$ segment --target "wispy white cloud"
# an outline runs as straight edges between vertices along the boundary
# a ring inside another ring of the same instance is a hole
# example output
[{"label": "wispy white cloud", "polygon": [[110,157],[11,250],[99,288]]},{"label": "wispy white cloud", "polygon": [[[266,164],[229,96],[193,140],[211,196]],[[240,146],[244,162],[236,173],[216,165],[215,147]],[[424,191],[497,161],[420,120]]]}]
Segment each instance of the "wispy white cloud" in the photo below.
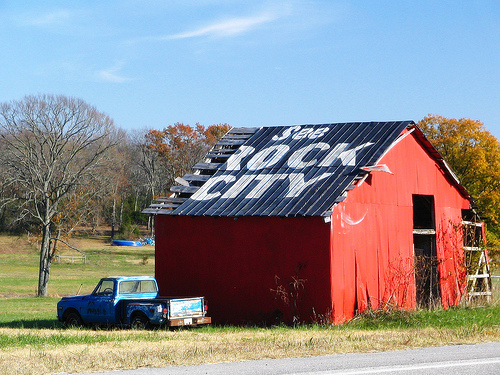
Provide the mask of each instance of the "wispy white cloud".
[{"label": "wispy white cloud", "polygon": [[271,22],[278,16],[268,13],[255,16],[234,18],[215,23],[196,29],[189,31],[162,37],[162,39],[179,39],[200,37],[204,36],[227,37],[236,35],[248,32],[265,23]]},{"label": "wispy white cloud", "polygon": [[18,21],[22,24],[28,26],[49,26],[61,24],[71,19],[72,15],[71,11],[65,10],[56,10],[56,11],[38,14],[26,14],[22,16],[18,17]]},{"label": "wispy white cloud", "polygon": [[97,74],[99,78],[100,79],[104,81],[115,83],[122,83],[127,82],[132,80],[132,78],[126,77],[120,74],[120,72],[124,64],[123,62],[119,62],[110,68],[99,71]]},{"label": "wispy white cloud", "polygon": [[220,38],[227,37],[231,37],[250,32],[267,23],[269,23],[277,19],[282,15],[278,12],[267,11],[259,14],[245,17],[237,17],[225,19],[183,32],[172,34],[158,36],[154,36],[136,39],[128,42],[151,41],[159,41],[185,39],[191,38],[212,37]]}]

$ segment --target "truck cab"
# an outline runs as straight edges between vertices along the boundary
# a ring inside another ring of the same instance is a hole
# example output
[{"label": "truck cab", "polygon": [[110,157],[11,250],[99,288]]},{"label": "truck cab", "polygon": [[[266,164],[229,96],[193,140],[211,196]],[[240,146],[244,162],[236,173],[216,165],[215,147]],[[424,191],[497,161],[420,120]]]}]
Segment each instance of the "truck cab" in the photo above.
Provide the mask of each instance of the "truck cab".
[{"label": "truck cab", "polygon": [[118,324],[123,317],[123,313],[120,302],[123,300],[138,299],[155,299],[158,295],[158,287],[155,278],[150,276],[118,276],[102,278],[90,295],[63,297],[58,304],[58,319],[65,322],[69,314],[76,312],[84,323]]},{"label": "truck cab", "polygon": [[63,322],[67,325],[76,326],[87,324],[100,324],[144,327],[152,325],[168,324],[172,326],[181,325],[194,325],[211,323],[211,319],[206,316],[206,308],[203,297],[181,298],[162,298],[158,296],[158,286],[155,278],[150,276],[116,276],[101,279],[91,294],[78,296],[64,297],[60,300],[57,306],[58,320]]},{"label": "truck cab", "polygon": [[146,276],[140,277],[110,277],[102,279],[88,298],[86,302],[87,308],[82,317],[86,321],[90,323],[118,323],[123,317],[122,309],[120,309],[122,300],[139,299],[155,299],[158,295],[158,288],[155,278]]}]

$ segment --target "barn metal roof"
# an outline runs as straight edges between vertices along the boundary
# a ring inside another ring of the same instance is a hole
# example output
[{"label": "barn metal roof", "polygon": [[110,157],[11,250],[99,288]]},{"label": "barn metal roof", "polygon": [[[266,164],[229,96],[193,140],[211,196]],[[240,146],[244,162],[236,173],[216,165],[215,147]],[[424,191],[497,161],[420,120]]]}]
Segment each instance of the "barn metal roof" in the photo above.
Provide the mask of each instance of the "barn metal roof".
[{"label": "barn metal roof", "polygon": [[161,199],[144,211],[144,213],[178,215],[207,216],[281,216],[328,216],[335,204],[345,199],[346,193],[355,186],[356,182],[370,171],[381,157],[406,128],[416,125],[411,121],[391,122],[366,122],[248,128],[234,128],[208,153],[205,161],[194,166],[196,172],[177,180],[181,185],[172,187],[173,196]]}]

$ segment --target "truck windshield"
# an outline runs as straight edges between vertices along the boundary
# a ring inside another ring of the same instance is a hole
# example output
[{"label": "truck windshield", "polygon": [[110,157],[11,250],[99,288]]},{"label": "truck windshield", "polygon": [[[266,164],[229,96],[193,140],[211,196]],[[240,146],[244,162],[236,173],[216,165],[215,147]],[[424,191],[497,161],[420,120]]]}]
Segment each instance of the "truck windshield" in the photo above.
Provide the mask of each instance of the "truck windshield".
[{"label": "truck windshield", "polygon": [[146,293],[157,293],[157,289],[156,284],[153,280],[134,280],[130,281],[122,281],[119,285],[119,294],[125,294]]},{"label": "truck windshield", "polygon": [[96,290],[94,294],[99,295],[112,295],[114,291],[114,284],[113,280],[102,280],[102,281]]}]

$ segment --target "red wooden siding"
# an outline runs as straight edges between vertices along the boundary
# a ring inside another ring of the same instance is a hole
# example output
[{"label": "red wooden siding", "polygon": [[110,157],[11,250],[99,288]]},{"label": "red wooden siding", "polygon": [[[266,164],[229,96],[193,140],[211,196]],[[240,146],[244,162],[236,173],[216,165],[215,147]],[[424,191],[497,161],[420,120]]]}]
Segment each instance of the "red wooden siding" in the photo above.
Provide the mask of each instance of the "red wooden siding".
[{"label": "red wooden siding", "polygon": [[393,174],[382,172],[375,172],[363,183],[348,193],[347,199],[335,207],[332,214],[331,233],[332,306],[336,324],[352,318],[356,308],[361,311],[370,306],[375,309],[385,305],[412,308],[416,307],[415,294],[415,281],[413,271],[413,217],[412,194],[434,195],[435,207],[436,244],[439,266],[442,304],[444,308],[458,303],[465,278],[463,266],[462,235],[460,229],[461,209],[470,209],[470,202],[461,196],[456,189],[437,167],[435,163],[418,144],[411,134],[394,147],[379,163],[387,165]]},{"label": "red wooden siding", "polygon": [[288,286],[294,276],[304,280],[304,290],[299,290],[298,308],[302,319],[314,320],[314,311],[317,315],[330,313],[330,256],[329,252],[330,226],[320,217],[295,218],[253,217],[228,218],[157,215],[156,220],[156,274],[161,294],[170,296],[193,295],[205,295],[209,304],[209,313],[217,323],[230,323],[255,322],[263,320],[272,321],[274,313],[279,310],[283,313],[285,321],[291,322],[293,313],[292,300],[288,306],[278,298],[275,277],[279,277],[278,283],[290,291]]}]

